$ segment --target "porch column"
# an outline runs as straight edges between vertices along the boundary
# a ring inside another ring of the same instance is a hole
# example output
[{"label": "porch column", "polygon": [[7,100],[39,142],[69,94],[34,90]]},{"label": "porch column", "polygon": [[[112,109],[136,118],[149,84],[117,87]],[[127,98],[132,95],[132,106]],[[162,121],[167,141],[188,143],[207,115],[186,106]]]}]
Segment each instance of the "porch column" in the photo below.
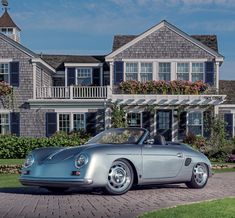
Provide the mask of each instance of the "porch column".
[{"label": "porch column", "polygon": [[111,108],[110,107],[106,105],[105,108],[105,130],[109,128],[111,128]]},{"label": "porch column", "polygon": [[113,76],[114,68],[113,70],[114,64],[113,62],[110,62],[110,85],[112,89],[113,83]]},{"label": "porch column", "polygon": [[216,62],[216,88],[218,93],[219,89],[219,76],[220,78],[219,69],[219,62]]},{"label": "porch column", "polygon": [[33,99],[36,99],[37,95],[36,97],[36,92],[37,86],[36,81],[37,67],[36,63],[32,63],[33,67]]}]

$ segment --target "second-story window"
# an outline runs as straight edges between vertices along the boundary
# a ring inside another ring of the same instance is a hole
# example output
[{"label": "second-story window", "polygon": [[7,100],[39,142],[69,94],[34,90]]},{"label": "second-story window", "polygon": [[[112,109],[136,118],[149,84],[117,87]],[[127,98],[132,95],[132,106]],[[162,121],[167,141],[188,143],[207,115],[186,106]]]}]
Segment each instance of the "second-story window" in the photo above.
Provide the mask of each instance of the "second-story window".
[{"label": "second-story window", "polygon": [[171,63],[159,63],[159,80],[170,81],[171,79]]},{"label": "second-story window", "polygon": [[189,79],[189,72],[190,70],[189,63],[178,63],[177,66],[177,80],[184,80],[188,81]]},{"label": "second-story window", "polygon": [[204,79],[204,64],[202,63],[192,63],[192,82],[201,81],[205,80]]},{"label": "second-story window", "polygon": [[9,64],[7,63],[0,63],[0,81],[4,81],[8,83],[9,83]]},{"label": "second-story window", "polygon": [[141,70],[140,74],[141,82],[144,82],[152,80],[153,70],[153,64],[151,63],[141,63]]},{"label": "second-story window", "polygon": [[76,81],[76,85],[91,85],[92,83],[92,69],[90,68],[77,68],[77,74]]},{"label": "second-story window", "polygon": [[125,75],[126,77],[126,81],[131,80],[138,80],[138,63],[126,63],[126,75]]}]

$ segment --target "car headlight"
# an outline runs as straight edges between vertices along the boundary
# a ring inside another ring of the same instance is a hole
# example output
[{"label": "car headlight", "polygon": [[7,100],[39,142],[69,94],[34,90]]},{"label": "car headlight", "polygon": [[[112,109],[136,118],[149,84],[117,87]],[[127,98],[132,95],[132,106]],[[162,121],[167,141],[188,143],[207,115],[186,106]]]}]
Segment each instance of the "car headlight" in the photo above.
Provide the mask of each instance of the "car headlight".
[{"label": "car headlight", "polygon": [[87,164],[88,160],[88,158],[85,154],[81,154],[78,156],[77,157],[75,160],[75,166],[78,168],[80,168],[86,164]]},{"label": "car headlight", "polygon": [[34,161],[34,159],[33,154],[32,156],[31,154],[27,156],[23,166],[26,168],[27,168],[33,165]]}]

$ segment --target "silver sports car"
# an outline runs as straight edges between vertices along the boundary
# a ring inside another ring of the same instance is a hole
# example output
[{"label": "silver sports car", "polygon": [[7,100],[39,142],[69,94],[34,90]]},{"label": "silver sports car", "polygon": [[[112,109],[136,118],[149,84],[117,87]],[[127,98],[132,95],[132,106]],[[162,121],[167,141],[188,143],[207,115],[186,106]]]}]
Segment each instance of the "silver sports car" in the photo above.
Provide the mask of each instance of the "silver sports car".
[{"label": "silver sports car", "polygon": [[209,176],[211,176],[211,164],[207,157],[201,153],[184,144],[172,142],[166,142],[163,136],[157,134],[155,137],[151,137],[147,129],[139,128],[120,128],[118,129],[109,129],[95,136],[85,145],[76,147],[56,148],[49,148],[37,149],[31,152],[26,159],[23,167],[21,171],[20,181],[23,185],[44,187],[51,191],[63,191],[71,187],[80,187],[103,188],[107,193],[120,195],[125,193],[134,185],[155,184],[184,183],[190,188],[203,188],[206,184]]}]

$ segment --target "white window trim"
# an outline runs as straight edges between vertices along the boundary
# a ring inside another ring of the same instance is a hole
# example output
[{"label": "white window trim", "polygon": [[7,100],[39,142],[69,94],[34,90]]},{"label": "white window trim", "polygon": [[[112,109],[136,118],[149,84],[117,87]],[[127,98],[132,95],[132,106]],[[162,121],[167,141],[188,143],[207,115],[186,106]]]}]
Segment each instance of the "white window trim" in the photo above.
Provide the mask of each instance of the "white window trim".
[{"label": "white window trim", "polygon": [[75,84],[78,85],[77,83],[78,75],[78,70],[81,69],[89,69],[91,74],[91,84],[93,84],[93,68],[89,67],[77,67],[75,73]]},{"label": "white window trim", "polygon": [[[128,114],[132,113],[132,114],[136,113],[134,114],[140,114],[140,128],[144,127],[143,126],[143,119],[142,121],[143,116],[143,112],[129,111],[128,111],[125,116],[127,122],[127,120]],[[128,126],[128,123],[127,124]]]},{"label": "white window trim", "polygon": [[70,132],[74,130],[74,122],[73,115],[76,114],[83,114],[84,116],[84,130],[86,130],[86,113],[78,112],[61,112],[57,113],[57,131],[60,131],[59,120],[59,115],[64,114],[68,114],[70,117],[70,123],[69,130]]},{"label": "white window trim", "polygon": [[[7,114],[8,115],[8,119],[9,123],[8,121],[9,127],[9,132],[6,134],[10,134],[11,132],[11,120],[10,111],[0,110],[0,114]],[[1,135],[7,135],[5,134],[0,134]],[[2,125],[1,124],[1,126],[2,126]]]},{"label": "white window trim", "polygon": [[[11,80],[10,75],[11,77],[10,72],[10,62],[2,62],[0,59],[0,64],[7,64],[8,66],[8,74],[7,72],[8,78],[8,82],[7,82],[9,85]],[[0,75],[4,75],[6,74],[2,74]],[[6,82],[6,81],[5,80],[5,82]]]},{"label": "white window trim", "polygon": [[195,113],[193,112],[198,113],[200,112],[202,116],[202,123],[200,124],[202,127],[201,136],[204,136],[203,132],[204,134],[204,119],[203,112],[205,111],[199,110],[189,110],[191,111],[187,111],[187,114],[186,119],[187,117],[186,124],[186,132],[188,135],[189,131],[189,113]]}]

